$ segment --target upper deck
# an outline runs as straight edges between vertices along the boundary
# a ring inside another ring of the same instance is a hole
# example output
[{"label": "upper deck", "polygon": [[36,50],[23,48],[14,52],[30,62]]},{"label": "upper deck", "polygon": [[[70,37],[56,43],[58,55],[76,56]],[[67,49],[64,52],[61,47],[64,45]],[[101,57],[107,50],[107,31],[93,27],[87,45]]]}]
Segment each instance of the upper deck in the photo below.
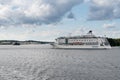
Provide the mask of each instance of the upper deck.
[{"label": "upper deck", "polygon": [[63,37],[59,37],[56,39],[67,39],[65,38],[70,39],[82,39],[95,38],[99,38],[101,37],[97,37],[92,33],[91,29],[86,35],[76,36]]}]

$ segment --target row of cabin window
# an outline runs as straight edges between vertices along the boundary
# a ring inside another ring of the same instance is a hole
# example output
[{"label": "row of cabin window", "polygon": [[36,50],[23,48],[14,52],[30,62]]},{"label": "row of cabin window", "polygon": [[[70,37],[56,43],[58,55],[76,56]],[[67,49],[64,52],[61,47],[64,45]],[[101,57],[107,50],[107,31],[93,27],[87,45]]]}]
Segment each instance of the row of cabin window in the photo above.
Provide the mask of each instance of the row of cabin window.
[{"label": "row of cabin window", "polygon": [[92,41],[96,42],[98,40],[68,40],[71,41]]}]

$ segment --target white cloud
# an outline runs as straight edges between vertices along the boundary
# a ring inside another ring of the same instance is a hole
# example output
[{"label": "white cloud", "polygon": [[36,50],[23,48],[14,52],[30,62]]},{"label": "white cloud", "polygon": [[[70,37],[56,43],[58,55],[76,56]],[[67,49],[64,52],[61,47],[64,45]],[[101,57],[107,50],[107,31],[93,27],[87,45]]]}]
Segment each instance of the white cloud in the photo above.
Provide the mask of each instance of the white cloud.
[{"label": "white cloud", "polygon": [[5,1],[1,0],[0,1],[0,25],[5,25],[9,24],[7,25],[20,24],[44,24],[42,23],[46,24],[53,23],[60,21],[64,15],[68,12],[75,6],[81,3],[82,3],[83,0],[55,0],[49,1],[51,0],[3,0]]},{"label": "white cloud", "polygon": [[115,19],[120,18],[120,14],[119,16],[120,10],[120,0],[91,0],[90,9],[89,16],[89,20],[104,20]]},{"label": "white cloud", "polygon": [[106,28],[115,28],[116,26],[116,24],[114,23],[110,23],[108,24],[104,24],[103,27]]},{"label": "white cloud", "polygon": [[120,31],[118,30],[114,31],[106,31],[102,33],[105,34],[107,37],[112,38],[120,38]]},{"label": "white cloud", "polygon": [[[58,36],[59,36],[65,32],[62,30],[60,30],[54,27],[53,28],[51,27],[49,26],[45,28],[43,27],[39,27],[39,25],[33,25],[35,26],[24,24],[26,25],[22,24],[24,25],[18,25],[17,27],[13,26],[5,27],[7,26],[0,26],[0,34],[1,32],[0,36],[0,40],[43,40],[50,41],[54,41],[54,39]],[[50,29],[52,28],[52,30]]]}]

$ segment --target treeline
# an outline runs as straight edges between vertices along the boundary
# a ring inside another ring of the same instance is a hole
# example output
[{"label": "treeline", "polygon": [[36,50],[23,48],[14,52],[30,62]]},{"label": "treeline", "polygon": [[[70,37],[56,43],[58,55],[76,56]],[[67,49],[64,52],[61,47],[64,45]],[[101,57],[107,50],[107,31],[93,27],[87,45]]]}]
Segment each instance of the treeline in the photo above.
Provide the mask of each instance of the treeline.
[{"label": "treeline", "polygon": [[30,40],[24,41],[12,40],[0,40],[0,45],[21,45],[34,44],[49,44],[53,42],[42,41],[38,41]]},{"label": "treeline", "polygon": [[[54,42],[41,41],[37,41],[31,40],[24,41],[10,40],[0,40],[0,45],[18,45],[31,44],[50,44]],[[107,38],[111,46],[120,46],[120,38],[116,39],[111,38]]]},{"label": "treeline", "polygon": [[120,46],[120,38],[116,39],[110,38],[108,38],[108,40],[111,46]]}]

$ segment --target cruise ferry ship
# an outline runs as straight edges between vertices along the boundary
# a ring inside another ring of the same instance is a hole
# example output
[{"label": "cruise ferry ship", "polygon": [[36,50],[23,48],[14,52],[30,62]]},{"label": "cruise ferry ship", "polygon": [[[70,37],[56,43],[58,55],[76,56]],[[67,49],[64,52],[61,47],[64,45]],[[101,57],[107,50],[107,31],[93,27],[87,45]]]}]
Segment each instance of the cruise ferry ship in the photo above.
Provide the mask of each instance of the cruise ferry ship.
[{"label": "cruise ferry ship", "polygon": [[106,37],[97,37],[94,35],[93,34],[91,30],[85,35],[77,36],[62,37],[58,37],[56,40],[55,38],[56,42],[50,45],[54,46],[53,47],[53,48],[64,49],[110,49],[111,47]]}]

